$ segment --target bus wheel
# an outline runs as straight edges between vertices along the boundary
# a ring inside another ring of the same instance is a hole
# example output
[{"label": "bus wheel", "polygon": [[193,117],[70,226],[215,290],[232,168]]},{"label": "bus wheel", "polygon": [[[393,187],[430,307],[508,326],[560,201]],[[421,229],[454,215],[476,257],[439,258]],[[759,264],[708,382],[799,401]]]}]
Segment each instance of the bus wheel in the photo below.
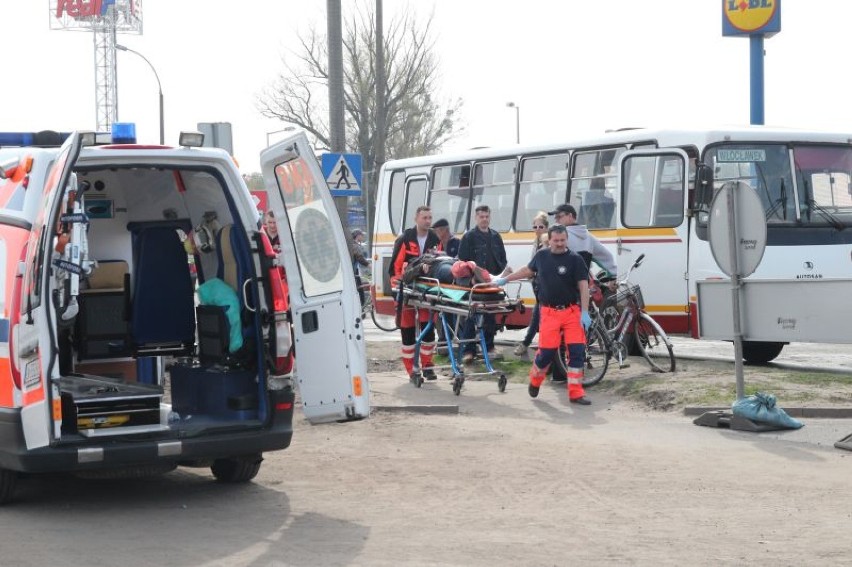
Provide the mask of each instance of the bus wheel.
[{"label": "bus wheel", "polygon": [[18,476],[17,472],[3,469],[0,469],[0,504],[5,503],[12,499],[16,487]]},{"label": "bus wheel", "polygon": [[253,455],[243,457],[222,459],[218,459],[214,461],[211,467],[211,472],[218,481],[228,483],[238,483],[247,482],[253,479],[258,473],[263,459],[261,455]]},{"label": "bus wheel", "polygon": [[786,343],[773,342],[744,341],[742,345],[743,349],[743,359],[750,364],[757,364],[755,365],[765,364],[775,359],[780,353]]}]

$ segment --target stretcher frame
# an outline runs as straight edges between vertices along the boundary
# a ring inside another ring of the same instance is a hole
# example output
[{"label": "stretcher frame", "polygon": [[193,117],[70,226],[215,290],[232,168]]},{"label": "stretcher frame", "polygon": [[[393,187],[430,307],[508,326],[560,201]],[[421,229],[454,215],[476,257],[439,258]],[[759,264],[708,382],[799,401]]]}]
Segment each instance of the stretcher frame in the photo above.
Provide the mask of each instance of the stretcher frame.
[{"label": "stretcher frame", "polygon": [[[444,333],[444,341],[436,341],[436,349],[438,344],[446,344],[450,365],[432,366],[433,370],[451,369],[453,394],[460,395],[466,377],[484,376],[497,378],[498,389],[501,393],[505,391],[507,380],[505,373],[493,367],[486,346],[485,331],[483,325],[485,314],[508,314],[516,310],[522,303],[520,296],[520,285],[517,285],[515,296],[510,298],[506,291],[500,300],[488,301],[474,298],[477,289],[494,289],[493,283],[478,283],[469,288],[443,283],[433,278],[421,277],[416,279],[413,285],[403,284],[401,288],[401,301],[404,306],[428,311],[429,317],[426,325],[421,328],[420,318],[415,315],[415,348],[411,381],[417,388],[421,387],[424,379],[419,360],[420,347],[426,334],[434,327],[436,314]],[[482,351],[486,372],[466,373],[459,364],[464,346],[472,342],[478,342]],[[459,325],[449,325],[448,315],[464,316],[473,320],[475,329],[474,338],[466,339],[459,338]],[[455,300],[441,292],[446,289],[458,290],[463,289],[467,290],[467,299]]]}]

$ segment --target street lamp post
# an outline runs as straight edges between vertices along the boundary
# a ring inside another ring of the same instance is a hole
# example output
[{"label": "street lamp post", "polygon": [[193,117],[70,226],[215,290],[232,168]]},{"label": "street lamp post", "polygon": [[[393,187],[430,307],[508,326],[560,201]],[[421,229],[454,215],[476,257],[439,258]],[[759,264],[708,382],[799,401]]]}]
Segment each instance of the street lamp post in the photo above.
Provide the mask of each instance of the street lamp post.
[{"label": "street lamp post", "polygon": [[288,127],[278,130],[274,131],[266,132],[266,142],[267,148],[270,144],[270,136],[276,134],[285,132],[294,131],[296,128],[293,126],[288,126]]},{"label": "street lamp post", "polygon": [[515,103],[510,101],[506,103],[506,106],[510,108],[514,108],[516,115],[516,143],[518,144],[520,143],[519,124],[519,106]]},{"label": "street lamp post", "polygon": [[145,56],[134,50],[122,45],[116,44],[116,49],[132,53],[140,57],[146,62],[153,72],[158,85],[159,101],[159,141],[160,145],[164,145],[164,103],[162,87],[158,74],[155,68]]}]

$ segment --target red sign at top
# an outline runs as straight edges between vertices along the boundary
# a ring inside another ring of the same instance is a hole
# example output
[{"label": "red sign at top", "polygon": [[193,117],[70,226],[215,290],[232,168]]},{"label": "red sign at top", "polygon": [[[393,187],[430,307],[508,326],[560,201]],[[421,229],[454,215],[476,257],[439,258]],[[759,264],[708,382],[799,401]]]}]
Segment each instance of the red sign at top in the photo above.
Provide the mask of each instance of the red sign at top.
[{"label": "red sign at top", "polygon": [[102,6],[102,0],[58,0],[57,7],[56,17],[61,18],[65,14],[73,18],[96,16],[100,15]]}]

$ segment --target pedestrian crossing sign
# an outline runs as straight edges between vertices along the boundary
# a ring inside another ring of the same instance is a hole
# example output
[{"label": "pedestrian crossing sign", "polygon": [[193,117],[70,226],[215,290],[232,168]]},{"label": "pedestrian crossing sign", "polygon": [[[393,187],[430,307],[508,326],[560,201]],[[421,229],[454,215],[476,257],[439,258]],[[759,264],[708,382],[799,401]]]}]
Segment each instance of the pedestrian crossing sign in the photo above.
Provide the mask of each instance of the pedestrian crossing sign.
[{"label": "pedestrian crossing sign", "polygon": [[336,197],[347,196],[361,196],[362,167],[362,158],[360,154],[345,154],[327,153],[321,155],[322,169],[332,195]]}]

